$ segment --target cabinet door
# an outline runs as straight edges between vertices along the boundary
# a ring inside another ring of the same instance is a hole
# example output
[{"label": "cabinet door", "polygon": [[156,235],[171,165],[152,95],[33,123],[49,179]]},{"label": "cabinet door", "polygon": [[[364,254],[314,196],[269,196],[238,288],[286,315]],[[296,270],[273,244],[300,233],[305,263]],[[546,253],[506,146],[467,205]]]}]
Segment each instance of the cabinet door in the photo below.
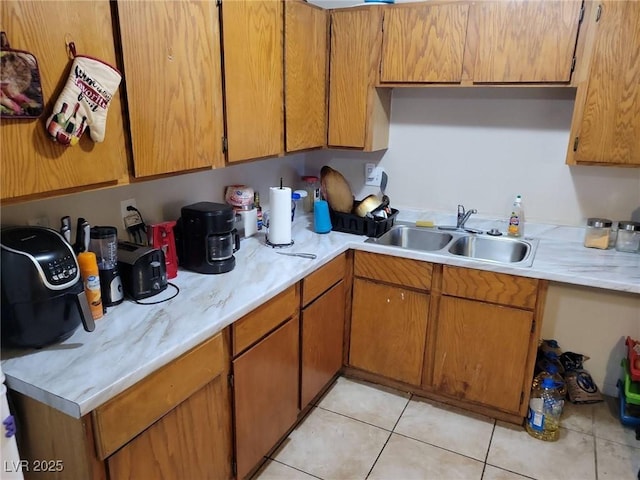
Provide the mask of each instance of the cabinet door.
[{"label": "cabinet door", "polygon": [[[329,106],[328,144],[332,146],[353,147],[368,150],[384,149],[389,138],[375,138],[376,122],[384,123],[384,112],[390,104],[390,96],[385,92],[374,89],[379,61],[382,36],[382,12],[378,7],[332,11],[331,18]],[[388,128],[388,117],[386,121]]]},{"label": "cabinet door", "polygon": [[107,459],[110,480],[141,479],[203,479],[207,478],[224,479],[233,479],[232,462],[230,407],[226,375],[221,375],[182,403]]},{"label": "cabinet door", "polygon": [[345,315],[345,288],[344,281],[341,281],[303,310],[302,314],[301,333],[302,345],[301,352],[301,397],[300,404],[303,409],[322,389],[340,369],[342,365],[343,339]]},{"label": "cabinet door", "polygon": [[320,147],[326,144],[326,106],[328,21],[326,11],[313,5],[297,0],[285,2],[285,98],[286,152]]},{"label": "cabinet door", "polygon": [[501,0],[474,2],[471,6],[467,39],[469,51],[475,51],[473,77],[474,83],[531,82],[570,82],[580,15],[582,0]]},{"label": "cabinet door", "polygon": [[233,361],[234,380],[235,428],[237,478],[244,478],[295,422],[298,414],[299,368],[299,338],[298,317],[296,316]]},{"label": "cabinet door", "polygon": [[385,12],[381,75],[381,82],[431,82],[452,83],[461,81],[468,12],[469,5],[461,4],[427,5],[423,4],[409,7],[391,8]]},{"label": "cabinet door", "polygon": [[429,304],[429,295],[398,287],[380,284],[357,278],[354,281],[352,307],[349,362],[351,366],[414,385],[420,385],[426,335]]},{"label": "cabinet door", "polygon": [[134,164],[135,176],[140,177],[214,166],[224,166],[222,151],[222,106],[220,48],[218,10],[214,2],[188,1],[177,2],[166,0],[147,2],[118,0],[118,8]]},{"label": "cabinet door", "polygon": [[518,413],[519,409],[533,322],[533,312],[475,301],[444,296],[440,300],[435,340],[433,383],[437,391],[461,400],[481,403],[504,411]]},{"label": "cabinet door", "polygon": [[640,165],[640,2],[631,1],[607,1],[599,2],[602,6],[597,28],[595,48],[590,69],[586,96],[583,101],[583,106],[577,105],[581,97],[579,89],[577,96],[576,110],[581,109],[582,115],[574,119],[577,129],[571,139],[575,147],[574,162],[628,165]]},{"label": "cabinet door", "polygon": [[283,22],[282,1],[262,0],[222,0],[222,19],[227,137],[228,143],[227,158],[229,162],[276,155],[283,152],[284,119],[283,106]]},{"label": "cabinet door", "polygon": [[[115,66],[116,58],[110,1],[100,0],[91,3],[88,9],[73,1],[39,2],[7,1],[0,2],[0,15],[2,26],[12,47],[31,51],[37,58],[45,106],[43,115],[38,120],[14,120],[3,118],[0,133],[0,155],[2,159],[1,198],[6,199],[27,196],[82,187],[115,184],[118,180],[127,178],[127,162],[121,100],[121,86],[110,102],[106,121],[104,142],[93,143],[88,130],[74,147],[66,147],[52,141],[46,131],[45,124],[69,76],[71,63],[64,43],[72,38],[79,53],[89,54]],[[3,57],[3,76],[10,68]]]}]

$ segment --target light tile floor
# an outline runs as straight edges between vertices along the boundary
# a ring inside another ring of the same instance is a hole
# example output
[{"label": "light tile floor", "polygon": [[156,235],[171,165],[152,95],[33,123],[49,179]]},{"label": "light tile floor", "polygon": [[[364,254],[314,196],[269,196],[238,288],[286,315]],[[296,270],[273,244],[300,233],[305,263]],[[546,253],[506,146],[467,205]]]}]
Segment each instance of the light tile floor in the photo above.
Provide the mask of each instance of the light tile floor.
[{"label": "light tile floor", "polygon": [[607,402],[591,405],[574,405],[567,402],[561,421],[561,432],[558,442],[545,442],[530,437],[523,428],[438,403],[406,393],[340,377],[255,475],[254,480],[291,479],[356,480],[360,479],[393,480],[426,479],[521,480],[527,478],[569,480],[636,480],[640,464],[640,446],[633,429],[623,427],[618,419],[615,399],[607,397]]}]

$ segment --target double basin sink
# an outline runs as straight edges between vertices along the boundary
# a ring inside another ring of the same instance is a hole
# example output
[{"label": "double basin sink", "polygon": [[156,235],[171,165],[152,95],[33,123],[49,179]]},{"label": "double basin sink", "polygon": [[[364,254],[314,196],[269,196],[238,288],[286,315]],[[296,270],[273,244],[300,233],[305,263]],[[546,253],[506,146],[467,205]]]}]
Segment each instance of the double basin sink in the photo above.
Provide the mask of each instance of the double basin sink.
[{"label": "double basin sink", "polygon": [[368,238],[366,242],[412,250],[432,253],[452,257],[462,257],[499,264],[506,264],[515,266],[528,267],[532,265],[536,249],[538,244],[537,240],[529,240],[490,236],[484,234],[468,233],[464,231],[445,232],[430,228],[412,226],[408,225],[395,225],[388,231],[378,238]]}]

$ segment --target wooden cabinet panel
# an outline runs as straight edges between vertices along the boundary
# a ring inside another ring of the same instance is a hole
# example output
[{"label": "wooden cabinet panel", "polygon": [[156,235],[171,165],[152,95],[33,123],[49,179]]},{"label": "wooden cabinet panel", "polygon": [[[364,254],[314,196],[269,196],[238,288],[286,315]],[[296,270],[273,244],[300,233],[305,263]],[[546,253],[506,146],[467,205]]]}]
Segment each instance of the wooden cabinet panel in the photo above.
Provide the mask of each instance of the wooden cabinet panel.
[{"label": "wooden cabinet panel", "polygon": [[444,265],[443,270],[443,281],[442,290],[443,294],[468,298],[530,309],[535,307],[539,280],[511,275]]},{"label": "wooden cabinet panel", "polygon": [[301,364],[301,394],[300,405],[303,409],[321,390],[342,367],[343,338],[345,317],[345,284],[342,280],[313,303],[303,310],[301,324],[302,353]]},{"label": "wooden cabinet panel", "polygon": [[299,0],[284,1],[285,9],[284,45],[285,49],[285,100],[286,152],[299,150],[320,147],[326,144],[326,103],[328,36],[328,16],[325,10]]},{"label": "wooden cabinet panel", "polygon": [[440,299],[436,331],[433,373],[433,384],[438,391],[462,400],[481,403],[506,411],[515,413],[519,411],[525,371],[527,371],[527,363],[533,318],[532,312],[501,306],[487,304],[475,301],[444,296]]},{"label": "wooden cabinet panel", "polygon": [[280,294],[259,307],[236,322],[232,326],[233,356],[237,355],[296,313],[300,303],[299,284],[295,284]]},{"label": "wooden cabinet panel", "polygon": [[587,82],[579,86],[576,98],[576,110],[579,115],[574,115],[571,140],[575,151],[572,163],[596,163],[618,165],[640,165],[640,1],[598,1],[601,8],[597,27],[595,45]]},{"label": "wooden cabinet panel", "polygon": [[381,82],[411,82],[452,83],[461,81],[469,5],[460,3],[434,5],[422,4],[409,7],[404,6],[386,9],[384,16],[384,31],[382,55]]},{"label": "wooden cabinet panel", "polygon": [[115,397],[92,412],[95,426],[96,445],[100,458],[105,458],[218,375],[228,367],[228,349],[224,348],[223,332],[219,334],[164,367]]},{"label": "wooden cabinet panel", "polygon": [[433,265],[429,263],[416,260],[377,254],[367,252],[355,251],[355,258],[354,275],[358,277],[363,277],[415,288],[425,290],[431,289],[431,282],[433,274]]},{"label": "wooden cabinet panel", "polygon": [[305,306],[315,299],[337,282],[345,278],[347,266],[346,254],[342,254],[312,273],[303,280],[302,289],[302,305]]},{"label": "wooden cabinet panel", "polygon": [[298,412],[299,374],[299,338],[298,317],[296,316],[246,352],[233,361],[234,379],[235,433],[237,472],[237,478],[244,478],[256,465],[296,420]]},{"label": "wooden cabinet panel", "polygon": [[110,480],[161,479],[232,479],[231,421],[227,379],[226,375],[221,375],[197,392],[117,452],[107,460]]},{"label": "wooden cabinet panel", "polygon": [[420,385],[426,336],[429,305],[429,295],[397,287],[379,284],[356,278],[353,287],[353,307],[351,325],[349,362],[351,366],[414,385]]},{"label": "wooden cabinet panel", "polygon": [[116,67],[116,58],[110,2],[105,0],[92,1],[90,8],[80,8],[78,3],[70,1],[46,2],[7,1],[0,2],[0,17],[2,21],[2,30],[6,32],[12,48],[28,50],[37,57],[45,105],[44,114],[37,120],[9,120],[3,117],[0,132],[0,156],[2,160],[1,197],[7,199],[92,185],[112,183],[127,177],[127,159],[120,92],[122,84],[109,105],[104,142],[93,143],[88,130],[74,147],[65,147],[51,140],[45,129],[45,124],[68,78],[71,65],[65,43],[69,38],[74,40],[78,53],[92,55]]},{"label": "wooden cabinet panel", "polygon": [[[382,11],[376,7],[338,10],[331,13],[331,21],[328,138],[328,144],[332,146],[353,147],[368,150],[385,149],[388,141],[388,117],[390,106],[390,95],[386,92],[374,88],[379,64],[382,39]],[[379,126],[386,123],[386,128]]]},{"label": "wooden cabinet panel", "polygon": [[223,0],[222,5],[222,19],[226,113],[226,121],[228,144],[227,158],[229,162],[278,155],[284,151],[283,73],[283,2],[268,0]]},{"label": "wooden cabinet panel", "polygon": [[118,8],[134,163],[135,176],[140,177],[207,167],[224,167],[222,149],[223,123],[222,87],[218,9],[213,1],[169,1],[137,2],[118,0]]},{"label": "wooden cabinet panel", "polygon": [[579,23],[581,0],[501,0],[474,2],[470,10],[467,40],[469,44],[467,48],[475,52],[474,59],[473,82],[480,83],[524,82],[528,83],[543,82],[569,82]]}]

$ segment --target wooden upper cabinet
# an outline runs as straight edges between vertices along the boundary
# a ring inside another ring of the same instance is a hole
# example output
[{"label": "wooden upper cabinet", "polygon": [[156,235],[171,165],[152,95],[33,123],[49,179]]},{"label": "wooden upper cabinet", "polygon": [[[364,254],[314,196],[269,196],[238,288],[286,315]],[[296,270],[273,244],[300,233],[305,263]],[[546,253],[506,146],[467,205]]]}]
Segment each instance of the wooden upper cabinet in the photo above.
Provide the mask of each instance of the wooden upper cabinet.
[{"label": "wooden upper cabinet", "polygon": [[461,81],[469,5],[461,3],[451,3],[449,4],[422,4],[408,7],[404,6],[387,9],[384,14],[384,26],[381,73],[381,82],[457,83]]},{"label": "wooden upper cabinet", "polygon": [[287,152],[319,147],[326,145],[326,105],[328,30],[328,18],[326,10],[299,0],[285,1],[285,25],[284,29],[285,61],[285,122],[286,132],[285,139]]},{"label": "wooden upper cabinet", "polygon": [[118,0],[118,8],[134,164],[135,177],[140,177],[207,167],[223,167],[222,142],[223,133],[220,48],[218,10],[214,2],[186,1],[169,1],[137,2]]},{"label": "wooden upper cabinet", "polygon": [[[36,120],[14,120],[2,118],[0,131],[1,181],[0,191],[3,200],[28,196],[33,197],[56,191],[92,185],[116,184],[119,179],[127,179],[127,159],[120,92],[122,84],[111,100],[106,120],[104,141],[100,143],[93,142],[87,129],[76,146],[66,147],[52,141],[46,131],[45,124],[69,76],[71,64],[65,42],[70,38],[75,43],[78,53],[94,56],[113,66],[117,66],[110,3],[106,0],[93,1],[88,8],[79,8],[77,3],[69,1],[47,2],[5,1],[0,2],[0,27],[6,32],[12,48],[26,50],[34,54],[37,59],[45,104],[43,116]],[[3,59],[3,77],[6,67]]]},{"label": "wooden upper cabinet", "polygon": [[[227,161],[232,162],[281,154],[284,150],[283,73],[283,2],[270,0],[223,0],[221,9],[223,40],[227,141]],[[192,57],[192,61],[197,61],[197,57]]]},{"label": "wooden upper cabinet", "polygon": [[387,147],[390,103],[390,90],[373,88],[377,81],[382,41],[382,10],[378,7],[362,7],[331,11],[330,38],[330,56],[328,146],[360,148],[367,151],[378,150]]},{"label": "wooden upper cabinet", "polygon": [[568,163],[586,163],[631,166],[640,166],[640,2],[634,0],[624,1],[599,1],[600,11],[594,10],[594,14],[587,20],[595,24],[595,41],[588,77],[578,85],[570,141]]},{"label": "wooden upper cabinet", "polygon": [[571,79],[572,66],[580,18],[581,0],[500,0],[473,2],[470,9],[467,42],[468,69],[472,69],[472,79],[474,83],[568,83]]}]

